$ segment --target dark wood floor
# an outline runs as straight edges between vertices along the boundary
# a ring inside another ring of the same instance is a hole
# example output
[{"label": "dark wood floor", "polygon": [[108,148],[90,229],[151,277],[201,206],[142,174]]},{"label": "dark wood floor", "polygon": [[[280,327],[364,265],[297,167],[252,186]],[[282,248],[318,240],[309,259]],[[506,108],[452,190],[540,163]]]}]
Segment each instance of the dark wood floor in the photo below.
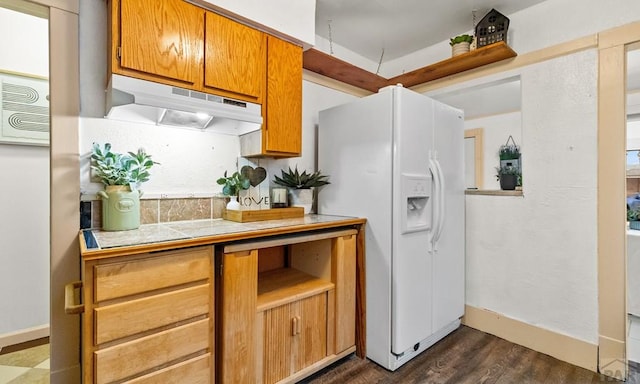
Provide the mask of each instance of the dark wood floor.
[{"label": "dark wood floor", "polygon": [[[615,381],[585,369],[561,361],[549,356],[468,327],[463,326],[394,372],[388,371],[369,360],[350,356],[307,379],[302,383],[313,384],[397,384],[422,383],[455,384],[498,383],[504,384],[547,383],[570,383],[581,384],[615,382]],[[631,369],[631,376],[627,383],[640,384],[640,375],[636,364]]]}]

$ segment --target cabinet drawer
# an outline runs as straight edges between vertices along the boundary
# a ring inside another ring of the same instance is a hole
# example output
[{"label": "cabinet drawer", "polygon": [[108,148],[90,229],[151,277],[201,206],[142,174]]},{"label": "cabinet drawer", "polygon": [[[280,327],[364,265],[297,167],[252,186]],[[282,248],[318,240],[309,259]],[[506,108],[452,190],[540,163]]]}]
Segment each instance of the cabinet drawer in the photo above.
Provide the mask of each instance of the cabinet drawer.
[{"label": "cabinet drawer", "polygon": [[124,384],[176,384],[180,383],[199,384],[210,384],[212,381],[211,360],[211,356],[207,354],[157,371],[123,383]]},{"label": "cabinet drawer", "polygon": [[126,296],[201,280],[208,279],[211,273],[212,246],[175,251],[162,252],[143,259],[99,265],[95,267],[95,301],[97,302]]},{"label": "cabinet drawer", "polygon": [[210,292],[212,287],[208,284],[197,286],[169,292],[165,292],[160,294],[94,309],[96,329],[95,344],[100,344],[164,326],[201,315],[209,315]]},{"label": "cabinet drawer", "polygon": [[209,342],[210,322],[208,318],[199,321],[178,327],[111,347],[96,351],[94,355],[96,378],[96,384],[110,383],[114,381],[121,380],[171,362],[183,357],[199,352],[212,351]]}]

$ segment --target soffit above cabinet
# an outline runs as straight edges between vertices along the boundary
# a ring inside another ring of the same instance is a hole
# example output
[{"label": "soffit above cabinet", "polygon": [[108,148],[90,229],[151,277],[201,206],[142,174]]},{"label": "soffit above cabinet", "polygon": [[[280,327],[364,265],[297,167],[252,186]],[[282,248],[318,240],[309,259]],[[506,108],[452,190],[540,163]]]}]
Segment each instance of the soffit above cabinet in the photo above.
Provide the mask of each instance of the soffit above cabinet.
[{"label": "soffit above cabinet", "polygon": [[211,10],[288,41],[307,49],[315,45],[315,26],[316,0],[271,0],[266,2],[258,1],[216,0],[185,0],[193,4]]}]

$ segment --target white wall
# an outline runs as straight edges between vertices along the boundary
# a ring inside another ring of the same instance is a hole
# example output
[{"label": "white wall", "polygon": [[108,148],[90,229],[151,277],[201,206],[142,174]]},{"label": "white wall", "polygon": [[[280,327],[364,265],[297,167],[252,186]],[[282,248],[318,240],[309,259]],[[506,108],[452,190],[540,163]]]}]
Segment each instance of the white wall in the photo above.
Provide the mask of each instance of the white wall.
[{"label": "white wall", "polygon": [[[466,196],[466,203],[466,274],[466,300],[468,305],[493,311],[502,315],[595,344],[598,338],[596,210],[597,200],[597,51],[594,49],[521,68],[501,76],[520,75],[522,84],[522,108],[520,113],[501,115],[468,123],[470,128],[484,125],[504,129],[521,121],[524,197],[488,196]],[[496,142],[495,137],[485,141],[485,153],[490,157],[492,150],[496,151],[504,138]],[[493,169],[498,158],[485,158],[485,171]]]},{"label": "white wall", "polygon": [[[49,326],[49,147],[43,147],[0,144],[0,173],[2,180],[0,191],[0,274],[0,337],[4,335],[35,327]],[[5,53],[0,56],[0,69],[48,77],[48,20],[42,19],[0,8],[0,51]]]},{"label": "white wall", "polygon": [[178,197],[208,197],[222,190],[215,182],[227,170],[233,172],[236,168],[236,160],[239,155],[239,140],[237,136],[221,135],[205,131],[157,126],[149,124],[129,123],[101,118],[82,118],[80,135],[81,171],[80,177],[82,194],[93,200],[95,192],[104,189],[101,183],[90,180],[89,158],[93,141],[102,144],[108,142],[112,144],[112,151],[120,153],[134,152],[141,147],[159,163],[150,170],[151,176],[149,182],[143,184],[141,188],[144,192],[143,198]]},{"label": "white wall", "polygon": [[[307,81],[303,81],[303,107],[302,126],[303,130],[302,135],[303,142],[302,153],[302,157],[289,159],[270,160],[265,164],[270,175],[276,174],[279,176],[282,168],[286,170],[289,166],[293,169],[297,165],[300,172],[304,169],[312,171],[316,170],[317,161],[316,146],[316,141],[318,125],[318,112],[325,109],[338,105],[346,103],[357,98],[357,97],[333,90]],[[324,187],[329,189],[331,185]]]},{"label": "white wall", "polygon": [[275,32],[284,37],[288,36],[302,43],[307,47],[313,46],[315,42],[315,0],[271,0],[267,2],[260,0],[191,0],[192,2],[201,4],[206,7],[221,8],[227,13],[232,13],[253,22],[257,25],[266,27],[267,30]]},{"label": "white wall", "polygon": [[[521,139],[523,162],[523,197],[467,195],[466,200],[466,303],[471,306],[492,311],[514,319],[594,344],[598,343],[597,222],[597,50],[593,49],[493,75],[427,93],[432,94],[445,93],[516,76],[521,77]],[[485,183],[497,160],[486,157],[500,145],[489,138],[485,143]],[[515,122],[516,115],[506,114],[492,117],[482,123],[505,127]],[[550,46],[564,41],[553,39],[540,46]],[[471,128],[483,126],[476,120]],[[495,185],[495,177],[487,187]],[[564,33],[554,37],[565,38]]]}]

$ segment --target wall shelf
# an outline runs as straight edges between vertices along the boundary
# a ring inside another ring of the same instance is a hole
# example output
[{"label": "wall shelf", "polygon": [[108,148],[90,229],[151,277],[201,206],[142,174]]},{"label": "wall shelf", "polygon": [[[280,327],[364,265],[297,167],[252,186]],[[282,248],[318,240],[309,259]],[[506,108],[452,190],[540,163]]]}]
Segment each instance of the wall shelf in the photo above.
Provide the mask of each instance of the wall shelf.
[{"label": "wall shelf", "polygon": [[382,77],[315,49],[309,49],[303,53],[303,67],[308,70],[333,79],[373,92],[385,86],[400,83],[406,87],[410,87],[431,81],[517,56],[515,52],[504,42],[499,42],[436,63],[389,79]]},{"label": "wall shelf", "polygon": [[520,188],[520,190],[485,190],[465,189],[465,195],[474,195],[497,196],[523,196],[523,192]]}]

